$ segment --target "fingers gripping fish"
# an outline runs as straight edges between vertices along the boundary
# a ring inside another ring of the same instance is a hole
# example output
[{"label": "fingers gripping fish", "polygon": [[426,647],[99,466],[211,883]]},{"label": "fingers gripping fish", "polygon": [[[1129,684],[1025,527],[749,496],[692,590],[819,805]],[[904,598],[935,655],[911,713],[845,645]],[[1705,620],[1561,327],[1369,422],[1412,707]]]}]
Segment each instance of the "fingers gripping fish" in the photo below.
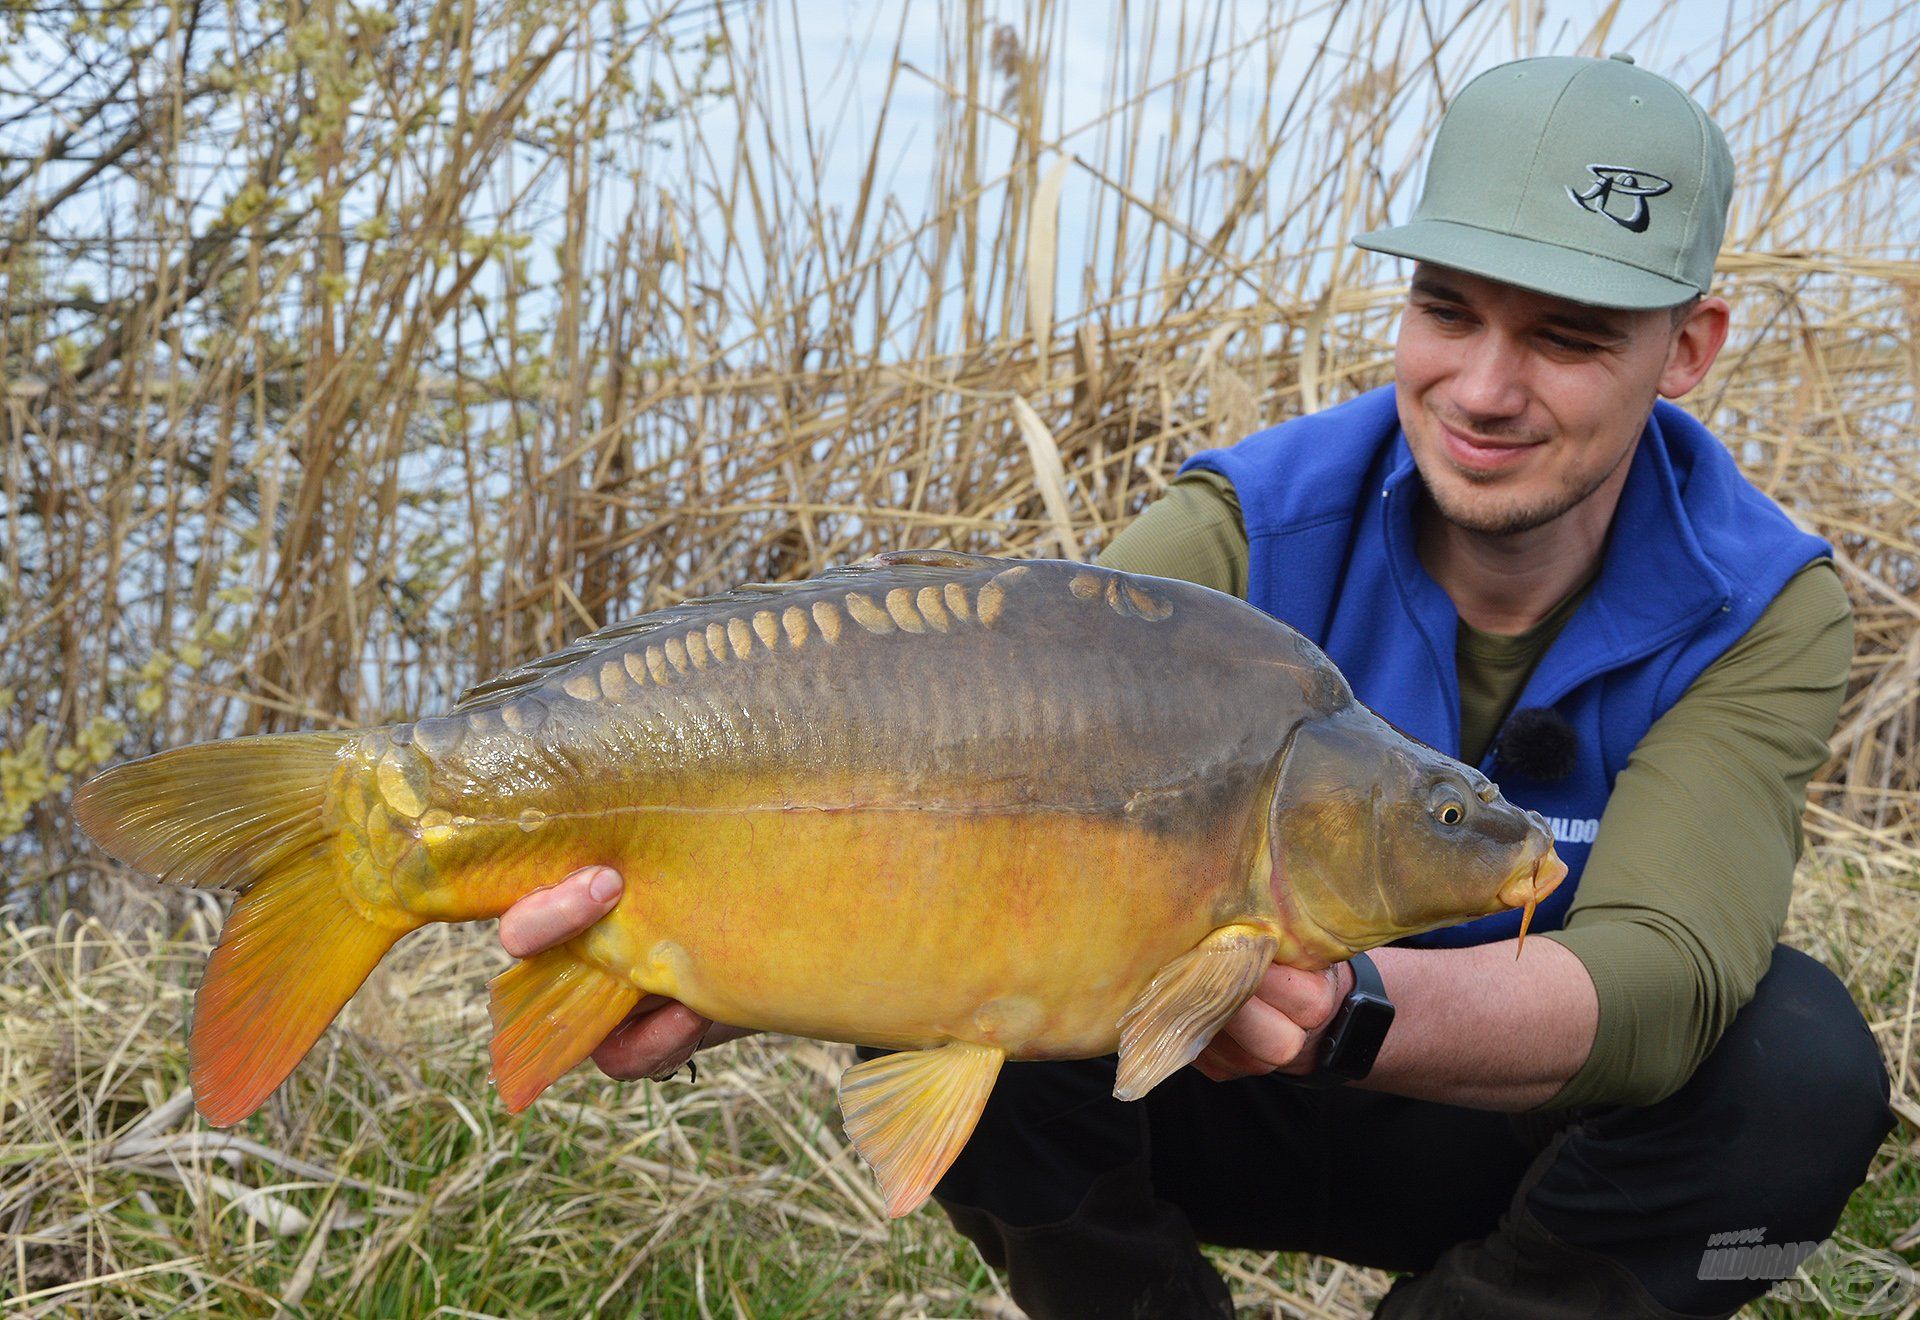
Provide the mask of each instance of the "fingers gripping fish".
[{"label": "fingers gripping fish", "polygon": [[492,983],[494,1082],[515,1112],[581,1059],[647,994],[668,995],[713,1020],[896,1051],[848,1070],[839,1090],[847,1131],[899,1216],[922,1202],[969,1136],[1004,1061],[1120,1055],[1116,1095],[1134,1100],[1195,1057],[1275,961],[1316,969],[1400,936],[1542,899],[1564,874],[1542,819],[1509,805],[1480,773],[1405,738],[1358,703],[1336,668],[1303,636],[1240,601],[1203,588],[1074,564],[901,551],[791,585],[746,587],[614,625],[471,690],[447,715],[367,730],[257,736],[178,748],[107,770],[75,795],[76,818],[112,854],[165,880],[239,893],[195,1000],[190,1072],[199,1109],[215,1125],[237,1122],[265,1102],[397,939],[429,922],[484,920],[573,867],[607,863],[628,878],[620,906],[581,937],[516,964]]}]

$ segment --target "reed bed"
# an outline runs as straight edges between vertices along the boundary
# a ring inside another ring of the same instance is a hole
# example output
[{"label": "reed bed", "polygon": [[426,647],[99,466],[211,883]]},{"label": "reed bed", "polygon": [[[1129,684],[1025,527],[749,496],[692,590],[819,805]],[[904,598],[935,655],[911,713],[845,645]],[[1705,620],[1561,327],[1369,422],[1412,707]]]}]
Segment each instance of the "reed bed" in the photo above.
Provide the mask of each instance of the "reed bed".
[{"label": "reed bed", "polygon": [[[445,705],[464,686],[604,622],[748,579],[783,580],[901,544],[1089,557],[1161,490],[1184,456],[1387,381],[1404,269],[1344,245],[1348,234],[1406,217],[1437,111],[1472,71],[1516,54],[1624,49],[1689,86],[1729,132],[1741,178],[1718,282],[1735,307],[1734,340],[1690,402],[1766,491],[1833,544],[1858,617],[1854,683],[1813,801],[1792,936],[1847,978],[1890,1056],[1905,1117],[1843,1227],[1843,1241],[1910,1255],[1920,1241],[1913,1036],[1920,926],[1920,252],[1916,252],[1920,15],[1791,0],[1735,8],[1706,45],[1624,6],[1313,4],[1000,5],[969,0],[855,11],[844,55],[797,3],[246,2],[8,8],[0,17],[18,59],[0,88],[0,902],[0,1295],[19,1313],[247,1312],[1012,1315],[993,1278],[932,1213],[887,1226],[828,1116],[833,1049],[751,1042],[716,1053],[697,1081],[622,1088],[580,1075],[522,1120],[507,1120],[485,1088],[479,985],[499,956],[481,933],[433,932],[407,944],[267,1111],[226,1137],[181,1106],[187,995],[219,914],[208,896],[154,895],[89,852],[65,815],[71,782],[111,759],[228,733],[372,723]],[[1386,1280],[1325,1261],[1226,1254],[1221,1263],[1255,1314],[1360,1315]]]}]

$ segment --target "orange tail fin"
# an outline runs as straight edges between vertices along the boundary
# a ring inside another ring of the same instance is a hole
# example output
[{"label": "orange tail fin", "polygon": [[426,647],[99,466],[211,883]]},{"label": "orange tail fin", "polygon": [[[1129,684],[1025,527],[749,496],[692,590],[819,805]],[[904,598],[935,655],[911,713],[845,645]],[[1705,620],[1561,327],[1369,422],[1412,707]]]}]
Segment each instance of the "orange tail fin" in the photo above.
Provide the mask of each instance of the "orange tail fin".
[{"label": "orange tail fin", "polygon": [[111,768],[82,787],[75,795],[74,815],[93,840],[120,860],[169,882],[240,892],[197,993],[191,1041],[191,1080],[198,1109],[212,1124],[226,1126],[250,1115],[289,1074],[390,947],[417,923],[400,912],[370,912],[349,899],[335,870],[334,829],[325,812],[329,781],[352,734],[305,733],[234,739],[179,748]]}]

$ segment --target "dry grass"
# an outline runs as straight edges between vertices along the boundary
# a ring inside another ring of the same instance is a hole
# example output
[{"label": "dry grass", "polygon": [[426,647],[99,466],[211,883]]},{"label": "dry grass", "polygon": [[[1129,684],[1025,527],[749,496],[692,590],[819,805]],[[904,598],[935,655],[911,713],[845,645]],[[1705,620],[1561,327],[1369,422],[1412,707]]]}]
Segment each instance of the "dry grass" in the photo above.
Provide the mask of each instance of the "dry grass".
[{"label": "dry grass", "polygon": [[241,1132],[212,1132],[192,1116],[178,1028],[212,924],[197,912],[184,932],[131,934],[79,917],[48,927],[6,930],[5,1036],[0,1063],[9,1091],[7,1162],[0,1214],[10,1245],[6,1290],[28,1314],[83,1305],[107,1313],[162,1312],[179,1302],[209,1313],[261,1310],[271,1299],[310,1314],[422,1314],[441,1304],[506,1315],[607,1309],[621,1314],[710,1313],[846,1314],[876,1299],[942,1284],[970,1294],[984,1278],[927,1218],[891,1229],[870,1182],[819,1103],[842,1064],[837,1049],[745,1043],[713,1055],[698,1082],[627,1087],[577,1075],[526,1118],[509,1118],[490,1094],[474,1043],[485,1035],[476,987],[504,956],[473,932],[437,930],[415,941],[406,958],[359,998],[296,1080]]},{"label": "dry grass", "polygon": [[[843,1142],[831,1090],[851,1052],[810,1042],[742,1041],[702,1056],[698,1079],[624,1085],[578,1069],[521,1117],[505,1114],[486,1081],[481,985],[506,959],[482,931],[430,927],[384,966],[268,1107],[238,1130],[210,1130],[191,1112],[182,1024],[219,915],[212,904],[194,901],[180,922],[67,915],[54,924],[0,928],[0,1239],[0,1291],[16,1314],[224,1314],[285,1308],[296,1314],[610,1314],[695,1316],[1017,1316],[999,1281],[933,1211],[888,1222],[871,1178]],[[1896,1070],[1896,1107],[1920,1128],[1920,1080],[1912,1064],[1920,925],[1920,855],[1857,838],[1858,847],[1826,846],[1805,866],[1789,938],[1833,966],[1856,992]],[[1214,1256],[1248,1314],[1347,1320],[1368,1313],[1387,1276],[1316,1258],[1226,1250]],[[1920,1247],[1920,1179],[1906,1131],[1890,1139],[1837,1234],[1843,1246]]]},{"label": "dry grass", "polygon": [[[1722,364],[1690,401],[1766,490],[1834,544],[1860,620],[1855,682],[1809,816],[1819,855],[1801,884],[1792,933],[1847,977],[1894,1064],[1908,1117],[1844,1227],[1867,1245],[1915,1247],[1920,834],[1920,257],[1913,240],[1920,19],[1908,12],[1785,0],[1741,10],[1704,52],[1611,18],[1569,32],[1524,4],[1410,5],[1134,5],[1132,25],[1039,0],[1003,21],[966,0],[913,11],[933,31],[879,24],[875,48],[900,51],[885,87],[850,111],[794,6],[402,1],[386,9],[177,1],[162,6],[15,7],[0,13],[23,71],[0,99],[0,909],[12,914],[0,977],[0,1291],[21,1311],[587,1309],[673,1314],[993,1313],[993,1281],[931,1215],[886,1227],[824,1114],[826,1050],[749,1044],[717,1057],[699,1084],[617,1088],[580,1076],[524,1120],[506,1121],[483,1085],[478,1015],[486,940],[443,932],[410,945],[236,1146],[179,1110],[187,991],[213,929],[208,900],[154,896],[99,869],[64,817],[67,780],[108,759],[241,730],[365,722],[439,706],[462,686],[603,621],[749,578],[786,578],[901,543],[1085,555],[1122,527],[1186,455],[1385,380],[1402,273],[1343,240],[1409,210],[1427,126],[1470,71],[1517,52],[1628,49],[1688,83],[1729,131],[1742,179],[1720,275],[1737,323]],[[1318,1260],[1222,1258],[1253,1307],[1352,1316],[1382,1282]]]},{"label": "dry grass", "polygon": [[[182,933],[133,933],[74,916],[54,927],[6,928],[0,1007],[0,1078],[11,1088],[0,1219],[13,1251],[3,1277],[21,1314],[223,1312],[264,1309],[272,1298],[301,1314],[424,1314],[439,1305],[499,1316],[600,1311],[639,1315],[1016,1315],[999,1283],[935,1212],[888,1222],[871,1178],[842,1141],[830,1094],[849,1051],[808,1042],[741,1041],[703,1057],[699,1078],[628,1086],[576,1072],[519,1119],[505,1114],[484,1081],[485,1020],[475,989],[505,958],[490,941],[440,927],[423,935],[354,1004],[296,1076],[244,1130],[214,1132],[192,1116],[180,1027],[213,924],[198,911]],[[1384,1276],[1327,1262],[1232,1251],[1217,1257],[1246,1304],[1291,1315],[1348,1316],[1385,1290]]]}]

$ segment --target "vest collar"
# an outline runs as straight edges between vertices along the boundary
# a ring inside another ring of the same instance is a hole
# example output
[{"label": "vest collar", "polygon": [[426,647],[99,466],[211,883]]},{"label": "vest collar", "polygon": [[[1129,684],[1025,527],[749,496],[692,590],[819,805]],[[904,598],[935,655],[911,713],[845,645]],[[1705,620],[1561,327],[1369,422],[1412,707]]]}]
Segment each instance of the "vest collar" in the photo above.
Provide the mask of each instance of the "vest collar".
[{"label": "vest collar", "polygon": [[[1706,556],[1687,513],[1670,446],[1688,439],[1677,429],[1662,426],[1663,405],[1657,405],[1635,449],[1605,545],[1601,569],[1591,591],[1537,665],[1517,705],[1551,705],[1593,675],[1645,658],[1732,605],[1730,584]],[[1381,490],[1387,558],[1403,606],[1416,623],[1451,701],[1447,702],[1448,746],[1459,750],[1458,701],[1455,653],[1458,616],[1452,601],[1419,562],[1413,517],[1422,487],[1403,431],[1396,426]]]}]

